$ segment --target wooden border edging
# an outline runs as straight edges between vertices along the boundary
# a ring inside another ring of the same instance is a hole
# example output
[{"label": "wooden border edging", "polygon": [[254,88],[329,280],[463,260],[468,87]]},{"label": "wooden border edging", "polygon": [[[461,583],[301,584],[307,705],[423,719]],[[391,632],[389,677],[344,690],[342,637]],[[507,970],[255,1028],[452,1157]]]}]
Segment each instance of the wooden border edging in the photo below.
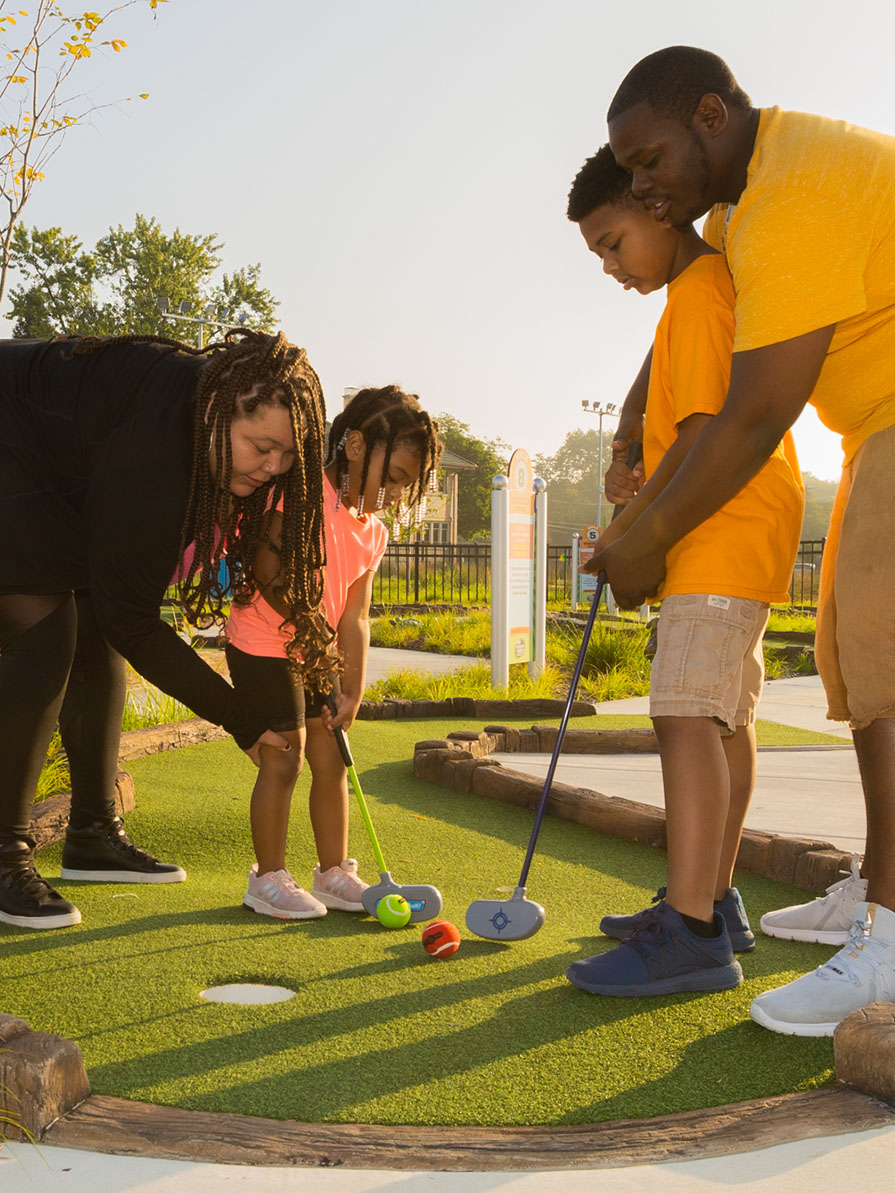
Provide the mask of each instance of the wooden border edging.
[{"label": "wooden border edging", "polygon": [[488,1128],[351,1124],[311,1124],[177,1109],[94,1095],[56,1122],[42,1137],[46,1144],[115,1154],[234,1164],[442,1171],[520,1171],[621,1167],[731,1155],[803,1139],[844,1134],[895,1125],[895,1110],[865,1093],[839,1086],[832,1089],[793,1094],[646,1120],[627,1120],[593,1125]]},{"label": "wooden border edging", "polygon": [[[543,792],[543,781],[505,767],[488,756],[493,752],[552,752],[558,729],[537,724],[528,730],[494,724],[481,732],[461,731],[449,734],[446,739],[417,741],[413,761],[414,776],[459,791],[498,800],[534,810]],[[850,864],[851,854],[826,841],[782,836],[744,829],[736,865],[751,872],[819,894],[838,879]],[[553,782],[546,812],[604,833],[665,849],[666,845],[665,812],[660,808],[584,788]],[[653,729],[611,730],[569,729],[563,744],[563,753],[585,754],[654,753],[658,749]]]}]

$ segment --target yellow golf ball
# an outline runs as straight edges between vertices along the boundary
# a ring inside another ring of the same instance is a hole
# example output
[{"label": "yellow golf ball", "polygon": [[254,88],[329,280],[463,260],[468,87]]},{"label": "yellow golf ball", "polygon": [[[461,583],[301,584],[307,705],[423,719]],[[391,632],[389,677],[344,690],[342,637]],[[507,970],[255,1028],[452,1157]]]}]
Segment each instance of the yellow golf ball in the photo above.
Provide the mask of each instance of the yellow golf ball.
[{"label": "yellow golf ball", "polygon": [[407,925],[411,916],[411,909],[409,903],[400,894],[390,894],[381,899],[377,905],[376,911],[377,917],[382,925],[389,928],[400,928]]}]

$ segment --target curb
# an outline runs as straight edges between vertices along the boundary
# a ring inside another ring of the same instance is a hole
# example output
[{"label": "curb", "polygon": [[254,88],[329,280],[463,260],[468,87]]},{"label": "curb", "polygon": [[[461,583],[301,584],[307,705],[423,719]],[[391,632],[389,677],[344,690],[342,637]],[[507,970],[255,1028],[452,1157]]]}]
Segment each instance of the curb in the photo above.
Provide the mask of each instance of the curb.
[{"label": "curb", "polygon": [[[488,756],[494,752],[552,753],[558,730],[553,726],[535,725],[529,731],[497,724],[482,731],[453,732],[445,739],[419,741],[414,745],[413,772],[416,777],[455,790],[498,800],[534,810],[543,792],[543,782],[505,767]],[[829,842],[814,839],[780,836],[748,829],[743,832],[736,864],[745,870],[819,894],[839,879],[841,869],[847,870],[852,856]],[[547,813],[607,833],[659,848],[666,848],[665,810],[600,792],[553,782],[547,806]],[[613,730],[568,729],[562,752],[572,754],[657,753],[657,743],[653,729]]]}]

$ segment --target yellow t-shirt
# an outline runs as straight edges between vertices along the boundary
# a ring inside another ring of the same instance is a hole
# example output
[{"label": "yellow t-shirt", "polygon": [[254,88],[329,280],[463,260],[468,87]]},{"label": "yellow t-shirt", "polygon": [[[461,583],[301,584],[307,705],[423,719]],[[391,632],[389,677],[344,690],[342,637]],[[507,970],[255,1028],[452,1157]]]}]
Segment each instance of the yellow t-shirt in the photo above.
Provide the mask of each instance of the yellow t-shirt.
[{"label": "yellow t-shirt", "polygon": [[[732,500],[682,539],[668,552],[661,597],[677,593],[712,593],[763,601],[786,602],[802,521],[804,493],[791,436],[788,432],[766,464]],[[722,254],[701,255],[668,286],[666,306],[655,334],[644,429],[644,467],[648,478],[676,438],[678,423],[696,413],[716,415],[725,403],[729,384],[734,327],[735,294],[730,274]]]},{"label": "yellow t-shirt", "polygon": [[836,327],[811,403],[826,426],[841,435],[846,464],[867,437],[895,423],[895,138],[838,121],[774,108],[763,109],[745,187],[736,206],[718,205],[708,215],[703,233],[708,242],[726,253],[737,293],[735,351],[743,351],[781,342],[834,323]]}]

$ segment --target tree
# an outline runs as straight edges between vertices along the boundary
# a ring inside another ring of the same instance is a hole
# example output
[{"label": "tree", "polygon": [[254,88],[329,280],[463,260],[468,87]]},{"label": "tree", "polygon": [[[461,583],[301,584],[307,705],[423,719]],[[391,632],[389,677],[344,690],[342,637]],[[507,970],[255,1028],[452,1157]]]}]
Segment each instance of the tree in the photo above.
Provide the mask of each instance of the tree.
[{"label": "tree", "polygon": [[[553,456],[537,456],[534,461],[535,473],[548,483],[548,535],[551,541],[568,543],[571,535],[596,522],[597,498],[599,484],[598,461],[600,447],[598,431],[592,430],[574,430],[568,433],[562,445]],[[603,434],[603,475],[611,462],[611,435]],[[611,507],[603,500],[603,518],[604,524],[611,514]]]},{"label": "tree", "polygon": [[99,40],[111,15],[139,3],[146,3],[152,11],[167,0],[128,0],[104,14],[89,12],[66,12],[57,0],[35,0],[33,10],[11,9],[6,0],[0,0],[0,48],[5,54],[6,70],[0,72],[0,194],[3,210],[0,225],[0,303],[5,296],[9,270],[13,255],[13,234],[35,183],[44,179],[46,167],[59,148],[71,128],[108,105],[96,105],[73,87],[73,79],[79,83],[95,48],[108,47],[118,54],[128,44],[117,37]]},{"label": "tree", "polygon": [[803,472],[802,476],[805,487],[805,510],[801,534],[802,540],[818,540],[826,538],[837,485],[835,481],[826,481],[816,477],[809,472]]},{"label": "tree", "polygon": [[56,228],[41,230],[18,225],[12,240],[20,283],[11,289],[8,316],[14,321],[14,336],[44,338],[57,334],[157,334],[195,341],[197,324],[163,319],[157,300],[166,296],[175,307],[184,301],[199,311],[212,307],[212,321],[236,324],[239,313],[245,313],[252,328],[273,331],[278,301],[260,284],[260,265],[248,265],[214,282],[223,246],[214,234],[165,233],[156,220],[137,214],[133,229],[111,228],[91,252],[85,252],[80,241]]},{"label": "tree", "polygon": [[476,535],[490,533],[491,519],[491,484],[493,476],[506,472],[508,460],[508,447],[501,441],[481,440],[474,436],[469,426],[451,415],[443,413],[438,416],[439,433],[447,449],[477,465],[477,470],[463,473],[460,478],[458,500],[458,534],[461,539],[468,539]]}]

